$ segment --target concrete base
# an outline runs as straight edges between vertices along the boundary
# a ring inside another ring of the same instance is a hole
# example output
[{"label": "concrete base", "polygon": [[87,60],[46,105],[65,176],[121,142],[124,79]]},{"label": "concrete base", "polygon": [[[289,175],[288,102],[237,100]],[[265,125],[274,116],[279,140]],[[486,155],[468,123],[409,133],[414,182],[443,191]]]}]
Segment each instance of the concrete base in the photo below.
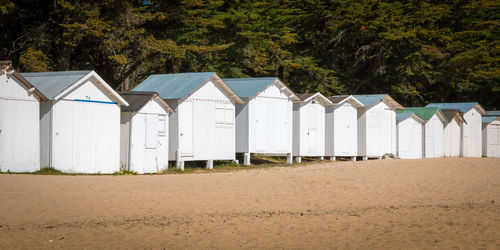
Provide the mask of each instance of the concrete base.
[{"label": "concrete base", "polygon": [[363,156],[362,159],[363,161],[367,161],[368,159],[368,157],[367,156]]},{"label": "concrete base", "polygon": [[213,169],[213,160],[207,160],[206,163],[206,168],[209,169]]},{"label": "concrete base", "polygon": [[354,163],[357,159],[356,158],[356,157],[357,156],[354,156],[351,158]]},{"label": "concrete base", "polygon": [[293,157],[292,153],[288,153],[290,154],[287,154],[287,163],[289,164],[293,164]]},{"label": "concrete base", "polygon": [[182,170],[180,171],[184,171],[184,161],[182,161],[180,156],[180,152],[178,149],[176,152],[176,168]]},{"label": "concrete base", "polygon": [[330,158],[330,162],[331,161],[335,162],[336,161],[336,157],[335,156],[331,156]]},{"label": "concrete base", "polygon": [[247,166],[251,164],[250,163],[251,153],[244,153],[244,156],[243,165]]},{"label": "concrete base", "polygon": [[382,160],[384,158],[382,157],[378,157],[379,160]]},{"label": "concrete base", "polygon": [[322,157],[321,155],[320,160],[323,161],[324,159],[323,155]]},{"label": "concrete base", "polygon": [[296,158],[296,162],[299,163],[301,163],[301,157],[300,156],[296,156],[298,157],[294,157]]}]

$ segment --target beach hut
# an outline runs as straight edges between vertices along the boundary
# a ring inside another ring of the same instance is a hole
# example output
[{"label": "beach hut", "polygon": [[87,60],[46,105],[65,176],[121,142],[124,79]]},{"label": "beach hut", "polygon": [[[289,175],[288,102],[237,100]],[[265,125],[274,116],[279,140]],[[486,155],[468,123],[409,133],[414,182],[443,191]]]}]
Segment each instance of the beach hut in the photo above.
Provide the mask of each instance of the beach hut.
[{"label": "beach hut", "polygon": [[70,71],[31,73],[20,74],[49,99],[40,104],[41,166],[46,167],[50,166],[64,172],[77,173],[112,173],[120,170],[120,106],[129,104],[121,97],[94,71],[89,70],[85,71]]},{"label": "beach hut", "polygon": [[301,101],[279,78],[272,77],[267,78],[237,78],[223,79],[228,85],[245,103],[236,106],[236,124],[237,128],[236,143],[236,152],[244,154],[244,164],[249,166],[250,162],[251,153],[274,155],[286,155],[288,164],[292,164],[292,148],[293,143],[292,139],[293,101]]},{"label": "beach hut", "polygon": [[416,159],[423,158],[423,144],[422,140],[423,132],[423,126],[425,122],[421,117],[410,111],[400,110],[396,110],[397,132],[397,156],[402,159]]},{"label": "beach hut", "polygon": [[169,119],[169,160],[176,160],[178,168],[184,170],[184,161],[206,161],[207,168],[213,169],[213,160],[235,160],[235,105],[243,101],[213,72],[202,72],[199,73],[159,74],[150,76],[132,91],[149,91],[156,92],[174,110]]},{"label": "beach hut", "polygon": [[[482,154],[486,157],[500,157],[500,144],[499,146],[500,138],[500,117],[494,116],[488,116],[482,118],[482,130],[483,150]],[[490,114],[489,110],[487,114]]]},{"label": "beach hut", "polygon": [[300,100],[293,103],[293,149],[292,153],[296,157],[296,161],[300,164],[302,156],[313,157],[319,157],[323,158],[325,155],[325,107],[332,104],[332,102],[318,92],[314,94],[296,94]]},{"label": "beach hut", "polygon": [[2,61],[0,64],[0,171],[7,172],[32,172],[40,169],[40,142],[39,144],[40,132],[39,111],[40,101],[46,100],[46,97],[42,94],[29,82],[17,72],[11,69],[11,61]]},{"label": "beach hut", "polygon": [[460,156],[469,157],[482,157],[482,115],[486,115],[486,111],[484,109],[479,103],[475,102],[465,102],[463,103],[431,103],[426,106],[429,107],[437,107],[441,109],[459,109],[463,113],[463,117],[465,121],[463,125],[462,131],[462,143]]},{"label": "beach hut", "polygon": [[441,111],[448,121],[444,128],[443,141],[443,157],[460,157],[460,151],[462,135],[462,127],[465,121],[463,117],[461,112],[457,109],[442,109]]},{"label": "beach hut", "polygon": [[148,92],[130,91],[118,93],[129,103],[129,106],[122,106],[121,113],[121,139],[120,156],[122,169],[140,173],[155,173],[168,168],[168,123],[169,113],[173,112],[169,105],[154,92]]},{"label": "beach hut", "polygon": [[411,107],[405,109],[405,111],[414,113],[420,117],[425,121],[423,128],[423,154],[424,158],[438,158],[443,156],[443,143],[444,127],[448,121],[439,108],[431,107]]},{"label": "beach hut", "polygon": [[329,98],[333,105],[326,106],[325,122],[326,130],[325,132],[326,136],[325,142],[326,156],[330,156],[330,160],[335,161],[337,157],[350,157],[354,162],[358,154],[358,109],[364,106],[362,103],[352,96],[334,96]]},{"label": "beach hut", "polygon": [[395,101],[393,98],[386,94],[376,94],[372,95],[355,95],[353,96],[365,106],[358,109],[358,155],[363,156],[363,159],[372,158],[381,158],[385,155],[396,155],[396,110],[400,109],[404,109],[404,107]]}]

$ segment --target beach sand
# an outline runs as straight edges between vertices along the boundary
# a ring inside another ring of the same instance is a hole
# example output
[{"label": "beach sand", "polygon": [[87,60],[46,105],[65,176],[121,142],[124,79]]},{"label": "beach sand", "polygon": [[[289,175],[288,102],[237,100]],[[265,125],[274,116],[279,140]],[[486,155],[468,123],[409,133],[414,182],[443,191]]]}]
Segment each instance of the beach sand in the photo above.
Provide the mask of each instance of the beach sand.
[{"label": "beach sand", "polygon": [[227,172],[131,176],[60,176],[0,175],[0,248],[130,248],[204,249],[209,248],[275,248],[298,249],[351,248],[479,248],[500,249],[500,159],[457,158],[452,159],[394,160],[376,160],[352,162],[324,162],[295,167],[278,167]]}]

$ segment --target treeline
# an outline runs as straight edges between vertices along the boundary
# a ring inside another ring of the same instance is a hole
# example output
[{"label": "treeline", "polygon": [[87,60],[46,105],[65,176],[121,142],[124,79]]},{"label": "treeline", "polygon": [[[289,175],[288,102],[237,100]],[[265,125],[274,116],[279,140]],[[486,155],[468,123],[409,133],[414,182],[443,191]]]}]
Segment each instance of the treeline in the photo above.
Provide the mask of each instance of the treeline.
[{"label": "treeline", "polygon": [[500,1],[496,0],[392,1],[369,0],[361,1],[328,1],[316,0],[261,1],[185,0],[170,1],[148,0],[141,1],[111,0],[67,1],[61,0],[26,0],[22,1],[0,0],[0,59],[11,59],[20,71],[36,71],[94,69],[117,89],[131,89],[150,74],[201,71],[216,71],[222,77],[238,77],[279,76],[296,92],[309,92],[320,91],[325,94],[388,93],[406,106],[422,105],[430,101],[478,101],[487,108],[500,108],[500,51],[499,34]]}]

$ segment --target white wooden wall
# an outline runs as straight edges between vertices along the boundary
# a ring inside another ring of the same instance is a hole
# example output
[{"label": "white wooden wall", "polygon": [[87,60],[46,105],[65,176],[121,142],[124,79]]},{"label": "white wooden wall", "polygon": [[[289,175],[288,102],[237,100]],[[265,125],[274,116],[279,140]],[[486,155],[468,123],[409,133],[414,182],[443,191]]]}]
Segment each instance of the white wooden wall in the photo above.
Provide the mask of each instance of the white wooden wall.
[{"label": "white wooden wall", "polygon": [[411,118],[409,118],[402,121],[397,124],[397,154],[399,158],[404,159],[418,159],[423,157],[422,149],[423,147],[422,141],[423,125],[419,122]]},{"label": "white wooden wall", "polygon": [[463,148],[462,156],[467,157],[481,157],[482,153],[482,116],[476,109],[472,109],[464,114],[464,118],[466,122],[463,126],[463,144],[462,148]]},{"label": "white wooden wall", "polygon": [[483,138],[483,156],[490,157],[496,157],[496,158],[500,157],[500,121],[495,121],[487,125],[486,126],[484,123],[482,132]]},{"label": "white wooden wall", "polygon": [[50,165],[64,172],[81,173],[112,173],[119,170],[120,166],[120,108],[118,104],[75,101],[75,99],[84,100],[106,102],[114,102],[101,91],[92,80],[88,80],[79,87],[69,93],[60,100],[44,105],[50,105],[49,118],[42,118],[40,122],[50,124],[43,124],[43,128],[48,128],[50,135],[46,137],[42,137],[42,140],[49,140],[48,142],[42,141],[42,145],[49,145],[51,149],[42,151],[49,154],[42,158],[50,160]]},{"label": "white wooden wall", "polygon": [[424,126],[424,158],[438,158],[443,156],[443,134],[444,130],[442,121],[438,118],[435,113],[429,120],[427,120]]},{"label": "white wooden wall", "polygon": [[330,106],[326,106],[326,132],[325,130],[326,137],[325,148],[327,156],[358,156],[358,123],[357,119],[359,111],[348,102],[346,102],[340,105]]},{"label": "white wooden wall", "polygon": [[168,113],[155,101],[151,99],[138,113],[122,112],[121,161],[122,166],[131,171],[141,173],[154,173],[168,168]]},{"label": "white wooden wall", "polygon": [[271,85],[255,97],[248,102],[249,126],[249,152],[253,153],[272,154],[285,155],[292,152],[292,142],[293,113],[292,115],[293,104],[286,94],[282,93],[276,85]]},{"label": "white wooden wall", "polygon": [[211,82],[208,82],[185,100],[177,105],[171,102],[175,113],[170,117],[171,141],[169,151],[169,157],[172,161],[176,159],[176,151],[180,149],[181,159],[185,161],[208,160],[235,160],[235,106],[222,90],[217,87]]},{"label": "white wooden wall", "polygon": [[396,118],[395,111],[393,110],[383,102],[381,102],[367,109],[365,108],[361,108],[358,114],[358,151],[361,156],[376,157],[380,157],[386,154],[396,154]]},{"label": "white wooden wall", "polygon": [[306,103],[293,103],[293,156],[309,156],[314,157],[325,156],[325,106],[316,101],[310,100]]},{"label": "white wooden wall", "polygon": [[457,122],[456,119],[454,119],[446,125],[444,129],[443,138],[443,156],[446,157],[459,157],[460,155],[461,141],[462,136],[461,134],[462,124]]},{"label": "white wooden wall", "polygon": [[0,76],[0,171],[25,172],[32,172],[40,169],[40,165],[39,120],[39,101],[37,97],[29,93],[24,85],[14,77],[5,74]]}]

